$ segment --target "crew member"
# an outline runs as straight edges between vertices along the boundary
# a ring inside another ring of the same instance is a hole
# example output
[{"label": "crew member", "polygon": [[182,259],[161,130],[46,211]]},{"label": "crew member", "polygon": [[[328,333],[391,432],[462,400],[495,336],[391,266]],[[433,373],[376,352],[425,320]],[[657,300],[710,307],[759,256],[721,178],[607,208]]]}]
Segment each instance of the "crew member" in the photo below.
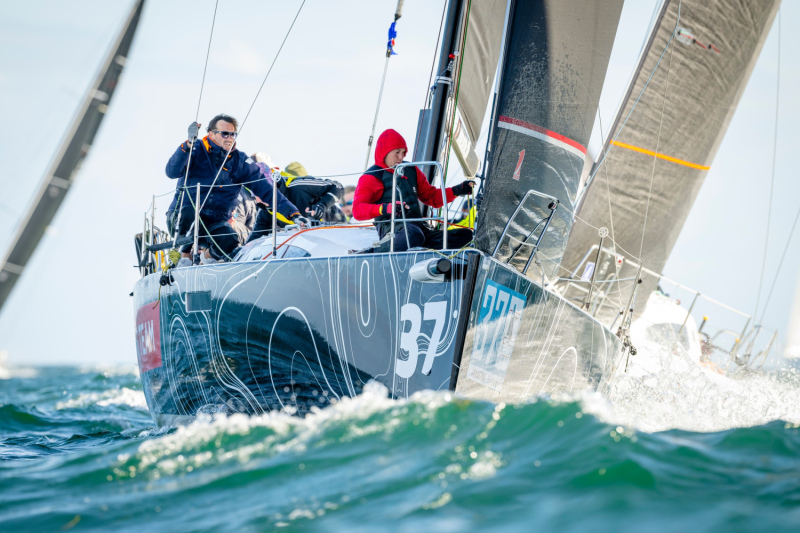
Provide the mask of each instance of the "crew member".
[{"label": "crew member", "polygon": [[[272,184],[262,174],[260,169],[246,154],[235,147],[238,124],[235,118],[220,113],[211,120],[207,129],[208,135],[197,142],[196,135],[200,125],[194,122],[189,129],[189,140],[181,144],[166,164],[166,173],[169,178],[181,180],[186,174],[187,161],[192,150],[188,176],[185,183],[185,194],[179,195],[180,199],[173,208],[174,213],[180,212],[181,216],[173,225],[181,233],[185,233],[194,221],[194,210],[193,205],[196,201],[196,185],[200,184],[200,233],[210,241],[206,248],[206,256],[216,260],[230,260],[234,249],[240,244],[237,234],[230,224],[241,184],[246,183],[257,197],[272,199]],[[285,215],[304,226],[305,220],[294,206],[288,203]],[[184,249],[184,257],[188,257],[188,250]]]},{"label": "crew member", "polygon": [[347,221],[349,222],[353,216],[353,212],[352,208],[354,195],[355,191],[355,186],[351,185],[347,185],[345,188],[344,198],[342,200],[342,204],[341,209],[344,214]]},{"label": "crew member", "polygon": [[[402,162],[407,152],[407,146],[403,137],[396,130],[388,129],[381,134],[377,141],[375,153],[375,164],[360,177],[355,191],[353,203],[353,216],[358,220],[374,219],[382,242],[390,231],[391,213],[395,211],[394,251],[401,251],[416,247],[440,249],[442,245],[442,231],[434,231],[422,222],[403,222],[403,217],[415,219],[423,218],[419,202],[435,208],[442,207],[442,190],[430,185],[421,170],[412,166],[405,167],[403,176],[397,178],[396,204],[392,206],[392,189],[393,169]],[[472,231],[466,228],[448,230],[448,248],[461,248],[472,240]],[[452,202],[456,197],[471,194],[474,181],[466,181],[446,190],[447,201]]]},{"label": "crew member", "polygon": [[258,212],[257,203],[257,199],[253,194],[246,186],[242,186],[236,200],[233,216],[230,223],[237,233],[239,240],[239,244],[243,245],[247,242],[254,225]]},{"label": "crew member", "polygon": [[[304,166],[298,162],[292,162],[281,172],[278,182],[278,190],[303,213],[309,218],[326,222],[342,222],[346,220],[337,204],[344,195],[344,188],[339,182],[332,180],[317,178],[309,176]],[[258,215],[250,239],[258,238],[267,231],[271,229],[271,212],[267,210],[261,210]],[[279,219],[279,227],[284,226],[286,222]]]}]

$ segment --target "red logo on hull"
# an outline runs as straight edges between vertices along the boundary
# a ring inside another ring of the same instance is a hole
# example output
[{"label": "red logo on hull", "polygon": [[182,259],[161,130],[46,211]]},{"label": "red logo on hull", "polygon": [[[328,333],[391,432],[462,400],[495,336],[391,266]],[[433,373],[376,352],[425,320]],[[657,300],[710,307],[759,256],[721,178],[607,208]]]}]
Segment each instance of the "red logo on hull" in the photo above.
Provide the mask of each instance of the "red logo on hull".
[{"label": "red logo on hull", "polygon": [[154,301],[143,306],[137,311],[136,320],[136,340],[137,354],[140,371],[143,373],[162,366],[160,339],[160,307]]},{"label": "red logo on hull", "polygon": [[521,166],[523,162],[525,155],[525,150],[522,150],[519,154],[519,158],[516,167],[512,176],[513,179],[518,181],[520,180],[520,176]]}]

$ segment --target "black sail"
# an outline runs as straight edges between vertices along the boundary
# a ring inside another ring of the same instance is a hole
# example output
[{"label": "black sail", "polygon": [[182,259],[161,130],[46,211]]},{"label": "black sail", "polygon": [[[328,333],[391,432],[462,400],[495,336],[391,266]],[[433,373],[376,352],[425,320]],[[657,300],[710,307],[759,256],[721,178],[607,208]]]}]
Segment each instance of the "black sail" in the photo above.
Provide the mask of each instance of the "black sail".
[{"label": "black sail", "polygon": [[110,49],[95,80],[87,94],[33,200],[19,227],[0,269],[0,309],[4,304],[64,199],[82,162],[88,153],[116,88],[127,58],[142,11],[144,0],[137,0],[115,42]]},{"label": "black sail", "polygon": [[[508,24],[506,51],[502,67],[496,113],[493,119],[492,145],[488,175],[476,235],[478,247],[488,253],[493,253],[505,226],[527,191],[533,189],[557,198],[565,209],[559,208],[543,241],[539,256],[548,276],[556,275],[572,224],[571,212],[576,196],[599,100],[622,8],[622,0],[557,0],[523,1],[513,1]],[[507,259],[516,251],[512,265],[524,265],[532,251],[531,246],[519,246],[525,237],[548,212],[547,201],[532,197],[523,207],[511,225],[498,251],[498,258]]]},{"label": "black sail", "polygon": [[[679,235],[741,97],[780,4],[780,0],[666,0],[645,46],[625,97],[612,124],[605,125],[605,159],[592,169],[593,178],[584,192],[577,213],[581,220],[572,229],[563,264],[580,276],[586,267],[580,264],[599,239],[596,227],[606,227],[613,236],[619,258],[641,255],[645,268],[661,273]],[[612,256],[603,255],[597,269],[602,275],[630,278],[636,271],[636,261],[625,261],[619,273],[614,272]],[[656,280],[645,275],[644,293],[656,288]],[[663,59],[643,93],[643,89],[663,53]],[[675,38],[664,53],[673,31]],[[603,248],[613,248],[607,241]],[[594,251],[588,257],[594,261]]]}]

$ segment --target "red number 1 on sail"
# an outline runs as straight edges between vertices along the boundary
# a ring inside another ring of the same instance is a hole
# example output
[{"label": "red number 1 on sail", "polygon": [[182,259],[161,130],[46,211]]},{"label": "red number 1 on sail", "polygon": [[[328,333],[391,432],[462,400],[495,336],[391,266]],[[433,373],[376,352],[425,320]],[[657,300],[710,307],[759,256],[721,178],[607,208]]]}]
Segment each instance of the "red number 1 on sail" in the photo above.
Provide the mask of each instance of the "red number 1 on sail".
[{"label": "red number 1 on sail", "polygon": [[519,181],[520,179],[520,174],[521,166],[525,156],[525,150],[522,150],[519,154],[519,158],[516,167],[512,176],[513,179]]}]

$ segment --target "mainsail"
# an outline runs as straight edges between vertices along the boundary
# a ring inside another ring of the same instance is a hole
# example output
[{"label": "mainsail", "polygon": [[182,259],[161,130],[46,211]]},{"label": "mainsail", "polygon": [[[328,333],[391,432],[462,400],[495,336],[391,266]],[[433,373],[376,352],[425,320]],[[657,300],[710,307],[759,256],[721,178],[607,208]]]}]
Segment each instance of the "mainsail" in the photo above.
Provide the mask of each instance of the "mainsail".
[{"label": "mainsail", "polygon": [[[571,232],[563,264],[579,276],[594,266],[580,263],[599,241],[597,228],[608,227],[621,257],[625,256],[620,247],[631,255],[641,257],[645,267],[656,272],[661,272],[678,237],[737,106],[780,4],[780,0],[666,0],[659,13],[616,118],[605,131],[605,159],[594,165],[590,175],[594,176],[583,193],[577,213],[579,220]],[[621,271],[609,274],[623,278],[635,275],[635,261]],[[656,280],[645,277],[644,294],[655,288]],[[608,272],[613,259],[608,255],[602,260],[604,272]],[[642,94],[643,89],[663,53],[663,59]],[[674,31],[676,37],[664,53]]]},{"label": "mainsail", "polygon": [[[622,8],[622,0],[546,0],[538,2],[514,1],[510,9],[506,46],[493,125],[492,144],[487,182],[476,234],[477,247],[488,253],[493,253],[507,223],[528,190],[533,189],[552,196],[571,211],[576,197],[586,152]],[[532,251],[531,246],[522,244],[524,238],[549,211],[548,201],[527,201],[513,221],[498,251],[498,258],[508,258],[515,253],[513,264],[525,264]],[[568,210],[559,209],[542,244],[539,256],[545,259],[543,267],[549,277],[556,273],[573,222]]]},{"label": "mainsail", "polygon": [[105,59],[96,79],[87,94],[75,118],[27,212],[19,223],[17,232],[0,268],[0,309],[4,304],[64,199],[82,161],[86,157],[116,88],[133,40],[145,0],[137,0],[116,40]]}]

